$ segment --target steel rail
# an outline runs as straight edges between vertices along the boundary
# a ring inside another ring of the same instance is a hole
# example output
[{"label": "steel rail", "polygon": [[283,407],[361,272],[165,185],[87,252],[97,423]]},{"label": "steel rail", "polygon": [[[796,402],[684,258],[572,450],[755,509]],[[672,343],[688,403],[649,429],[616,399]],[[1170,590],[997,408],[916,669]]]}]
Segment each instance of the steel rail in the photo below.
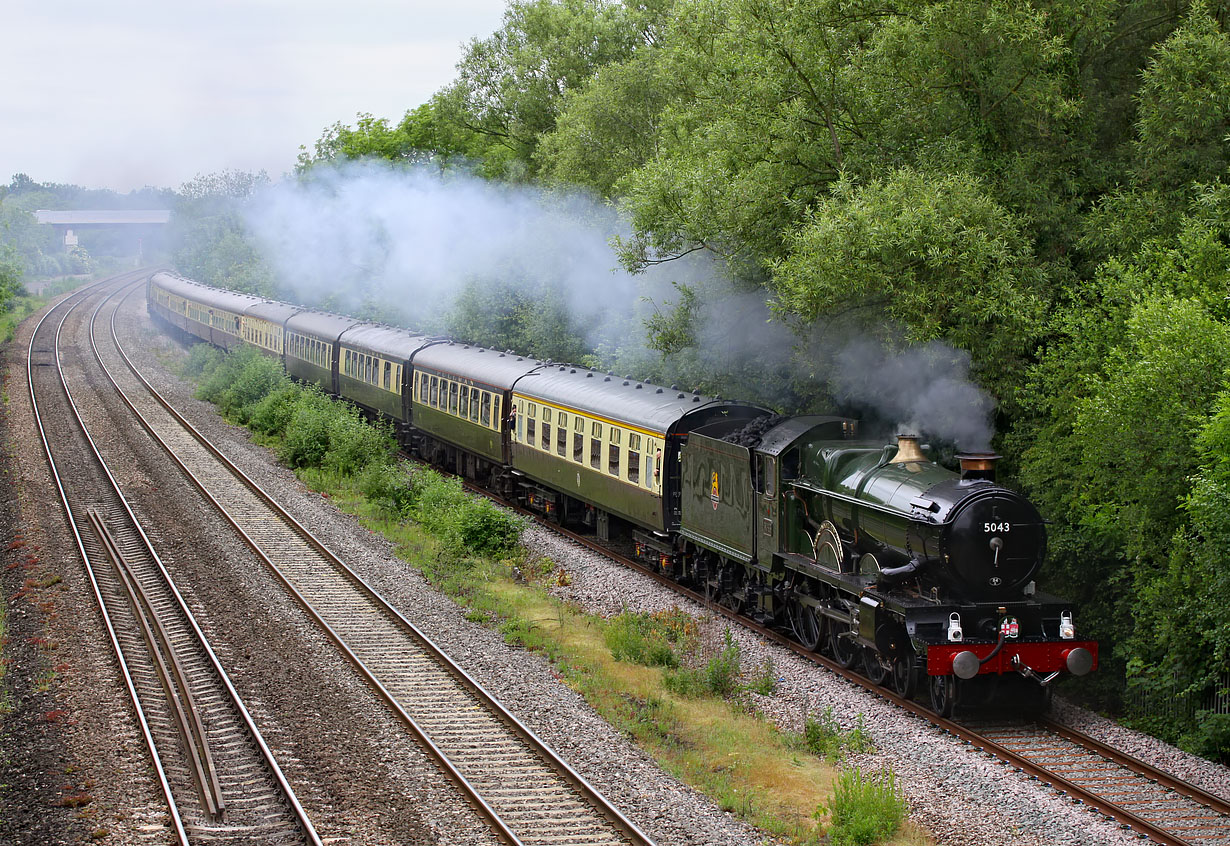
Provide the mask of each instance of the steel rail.
[{"label": "steel rail", "polygon": [[1158,769],[1097,739],[1072,729],[1048,717],[1038,718],[1039,724],[1048,730],[1099,755],[1160,784],[1230,818],[1230,802],[1174,775]]},{"label": "steel rail", "polygon": [[[234,707],[243,725],[248,731],[261,759],[268,768],[289,808],[311,846],[323,846],[315,827],[299,800],[241,697],[210,644],[150,541],[121,494],[120,498],[135,524],[135,528],[157,567],[177,606],[182,613]],[[101,356],[94,336],[94,323],[103,305],[123,289],[122,285],[100,303],[91,317],[91,348],[96,360],[125,404],[134,411],[126,396],[119,389]],[[137,279],[124,297],[128,297],[143,279]],[[114,339],[114,314],[113,310],[110,328]],[[118,493],[120,487],[112,480]]]},{"label": "steel rail", "polygon": [[[35,326],[27,348],[27,376],[29,395],[36,424],[48,463],[52,478],[58,492],[78,551],[86,565],[86,569],[99,609],[106,607],[100,586],[89,563],[89,554],[73,514],[73,510],[56,464],[43,421],[36,393],[33,372],[35,356],[35,343],[43,324],[55,311],[75,298],[77,299],[61,316],[55,331],[51,350],[37,350],[37,352],[54,352],[54,364],[61,373],[61,383],[67,395],[67,387],[63,379],[59,350],[59,338],[63,325],[69,314],[88,297],[93,290],[115,280],[104,280],[66,298],[47,311]],[[176,841],[181,846],[189,846],[188,836],[154,740],[152,732],[131,673],[124,659],[118,636],[110,618],[104,611],[102,617],[143,738],[147,747],[159,786],[167,804]]]},{"label": "steel rail", "polygon": [[[114,341],[127,367],[154,400],[244,486],[347,580],[423,648],[495,716],[577,791],[628,842],[642,846],[652,846],[652,841],[473,678],[460,667],[426,635],[389,603],[201,433],[148,382],[128,356],[115,331],[113,314],[112,332]],[[210,500],[258,556],[262,558],[295,599],[316,622],[421,742],[484,817],[490,820],[498,836],[510,844],[520,844],[518,837],[488,804],[469,781],[362,660],[264,551],[258,542],[230,514],[163,439],[130,399],[125,395],[125,401],[150,432],[206,498]]]},{"label": "steel rail", "polygon": [[97,509],[89,508],[87,515],[124,587],[133,616],[138,623],[166,697],[171,705],[177,727],[191,758],[193,776],[208,814],[215,819],[220,819],[225,806],[217,771],[201,719],[183,669],[170,638],[158,617],[148,597]]}]

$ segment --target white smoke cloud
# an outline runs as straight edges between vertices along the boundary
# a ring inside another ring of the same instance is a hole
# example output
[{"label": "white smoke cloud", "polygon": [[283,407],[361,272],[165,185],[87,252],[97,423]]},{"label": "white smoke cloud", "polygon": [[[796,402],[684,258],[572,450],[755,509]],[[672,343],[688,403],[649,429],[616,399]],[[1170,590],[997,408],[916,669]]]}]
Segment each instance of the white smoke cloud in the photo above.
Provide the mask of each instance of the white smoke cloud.
[{"label": "white smoke cloud", "polygon": [[700,253],[632,275],[621,267],[611,241],[631,231],[615,210],[580,192],[547,192],[527,186],[511,186],[429,168],[395,168],[377,162],[314,170],[309,181],[274,184],[251,204],[246,221],[292,299],[352,312],[367,302],[393,303],[416,328],[434,325],[467,285],[478,283],[494,291],[518,288],[564,296],[577,325],[593,328],[588,347],[644,351],[645,330],[640,318],[648,308],[679,299],[672,282],[700,283],[702,300],[696,337],[698,359],[721,372],[733,372],[750,362],[767,373],[794,372],[800,379],[826,382],[837,401],[873,410],[874,414],[968,449],[986,448],[992,435],[989,420],[994,402],[970,377],[970,355],[937,342],[892,351],[866,335],[849,342],[828,337],[804,343],[770,313],[762,291],[738,293],[720,281],[721,267]]},{"label": "white smoke cloud", "polygon": [[374,297],[397,305],[409,319],[427,321],[448,310],[466,285],[475,282],[538,291],[544,286],[567,298],[569,310],[584,323],[607,317],[617,322],[631,315],[645,292],[666,292],[669,284],[665,274],[631,275],[621,267],[609,240],[628,231],[614,210],[580,193],[550,193],[523,186],[508,186],[458,174],[443,174],[428,168],[394,169],[375,162],[314,171],[310,181],[280,183],[255,200],[246,221],[284,284],[303,301],[320,302],[329,297],[333,307],[344,311]]},{"label": "white smoke cloud", "polygon": [[893,351],[870,338],[856,338],[843,345],[833,356],[833,371],[830,375],[831,389],[838,400],[859,404],[875,410],[879,416],[897,422],[898,431],[942,438],[968,450],[988,450],[994,432],[990,422],[995,400],[975,383],[970,374],[971,354],[936,341]]}]

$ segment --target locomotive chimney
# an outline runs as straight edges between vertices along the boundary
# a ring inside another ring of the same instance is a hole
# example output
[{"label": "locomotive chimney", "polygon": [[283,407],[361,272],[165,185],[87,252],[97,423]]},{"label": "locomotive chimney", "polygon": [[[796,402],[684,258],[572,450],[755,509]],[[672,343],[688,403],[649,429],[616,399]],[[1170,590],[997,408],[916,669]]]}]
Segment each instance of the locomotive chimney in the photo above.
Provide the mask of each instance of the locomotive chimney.
[{"label": "locomotive chimney", "polygon": [[919,438],[915,435],[898,434],[897,439],[898,450],[889,463],[901,463],[901,464],[928,461],[918,445]]},{"label": "locomotive chimney", "polygon": [[995,464],[1002,456],[992,452],[977,452],[973,453],[961,453],[956,456],[960,461],[963,480],[970,480],[983,479],[994,482],[996,477]]}]

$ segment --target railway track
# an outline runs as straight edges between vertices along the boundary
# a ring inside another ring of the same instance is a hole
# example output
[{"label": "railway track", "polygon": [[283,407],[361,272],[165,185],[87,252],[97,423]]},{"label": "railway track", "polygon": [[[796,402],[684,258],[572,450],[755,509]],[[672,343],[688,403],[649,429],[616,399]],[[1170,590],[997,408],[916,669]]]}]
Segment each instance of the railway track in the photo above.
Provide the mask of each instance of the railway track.
[{"label": "railway track", "polygon": [[650,577],[689,598],[925,720],[1069,799],[1108,817],[1142,837],[1165,846],[1194,846],[1208,844],[1230,844],[1230,802],[1051,719],[998,722],[966,722],[944,719],[911,699],[903,698],[890,687],[891,675],[880,684],[796,643],[780,631],[758,624],[657,572],[607,544],[569,530],[471,484],[468,489],[491,498],[590,549]]},{"label": "railway track", "polygon": [[83,307],[104,296],[104,289],[123,287],[136,273],[76,293],[49,311],[34,329],[28,350],[27,373],[35,418],[69,524],[85,566],[163,795],[177,843],[321,844],[254,723],[116,483],[78,411],[77,399],[89,399],[87,371],[94,365],[77,344],[60,345],[65,327],[82,320]]},{"label": "railway track", "polygon": [[200,434],[153,389],[127,357],[115,331],[113,310],[110,338],[98,355],[115,387],[149,432],[270,569],[451,778],[500,839],[511,844],[629,844],[649,846],[650,840],[469,676]]}]

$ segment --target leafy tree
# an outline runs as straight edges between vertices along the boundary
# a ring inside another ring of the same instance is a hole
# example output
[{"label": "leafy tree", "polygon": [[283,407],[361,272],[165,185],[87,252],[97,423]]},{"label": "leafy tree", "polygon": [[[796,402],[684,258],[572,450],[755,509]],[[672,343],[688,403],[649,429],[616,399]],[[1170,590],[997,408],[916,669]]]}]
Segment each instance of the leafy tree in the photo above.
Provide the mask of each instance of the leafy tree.
[{"label": "leafy tree", "polygon": [[472,40],[458,66],[458,78],[439,94],[436,102],[443,118],[486,139],[485,157],[490,168],[497,164],[504,176],[516,179],[533,174],[533,153],[541,136],[553,129],[564,95],[585,85],[599,67],[629,58],[639,47],[653,40],[669,8],[669,0],[654,0],[630,6],[609,0],[511,0],[501,28],[488,38]]},{"label": "leafy tree", "polygon": [[578,363],[589,359],[589,351],[583,340],[590,327],[580,326],[564,305],[567,300],[547,284],[526,280],[516,283],[492,284],[486,280],[474,280],[460,292],[445,322],[445,330],[450,336],[493,349],[510,349],[521,354],[552,361]]},{"label": "leafy tree", "polygon": [[788,238],[789,256],[775,267],[772,282],[780,310],[799,316],[805,322],[856,324],[874,332],[885,318],[905,327],[910,341],[944,340],[975,353],[978,365],[1003,389],[1020,379],[1024,358],[1037,331],[1046,298],[1022,223],[993,200],[977,180],[959,175],[930,174],[907,168],[861,187],[844,180],[835,186],[831,200],[813,211]]},{"label": "leafy tree", "polygon": [[312,154],[301,146],[296,169],[302,174],[321,164],[372,158],[407,164],[436,164],[445,168],[455,163],[483,159],[484,145],[475,133],[440,119],[436,102],[429,102],[407,112],[397,126],[391,126],[387,118],[376,118],[368,113],[360,113],[354,128],[338,122],[325,130],[321,138],[315,142]]},{"label": "leafy tree", "polygon": [[1210,14],[1208,6],[1198,0],[1190,9],[1182,27],[1157,48],[1144,73],[1139,99],[1138,136],[1136,143],[1135,176],[1140,183],[1166,190],[1180,189],[1191,183],[1204,183],[1226,175],[1230,161],[1230,38]]},{"label": "leafy tree", "polygon": [[274,275],[252,242],[242,216],[242,205],[270,182],[267,174],[226,171],[197,177],[180,188],[181,199],[172,218],[170,238],[174,263],[182,273],[202,283],[267,296],[276,296],[276,283]]},{"label": "leafy tree", "polygon": [[14,248],[7,246],[0,249],[0,314],[8,311],[11,305],[11,301],[21,289],[22,268],[20,260]]},{"label": "leafy tree", "polygon": [[[1230,604],[1230,496],[1230,389],[1223,390],[1196,441],[1202,463],[1199,472],[1193,477],[1191,490],[1182,504],[1188,523],[1175,534],[1168,568],[1142,590],[1137,631],[1130,644],[1132,657],[1130,664],[1133,682],[1164,694],[1193,696],[1198,704],[1219,690],[1230,662],[1230,624],[1223,610]],[[1194,725],[1147,723],[1152,728],[1193,752],[1230,761],[1230,735],[1226,733],[1225,716],[1199,710]],[[1230,372],[1226,373],[1222,383],[1230,386]]]}]

